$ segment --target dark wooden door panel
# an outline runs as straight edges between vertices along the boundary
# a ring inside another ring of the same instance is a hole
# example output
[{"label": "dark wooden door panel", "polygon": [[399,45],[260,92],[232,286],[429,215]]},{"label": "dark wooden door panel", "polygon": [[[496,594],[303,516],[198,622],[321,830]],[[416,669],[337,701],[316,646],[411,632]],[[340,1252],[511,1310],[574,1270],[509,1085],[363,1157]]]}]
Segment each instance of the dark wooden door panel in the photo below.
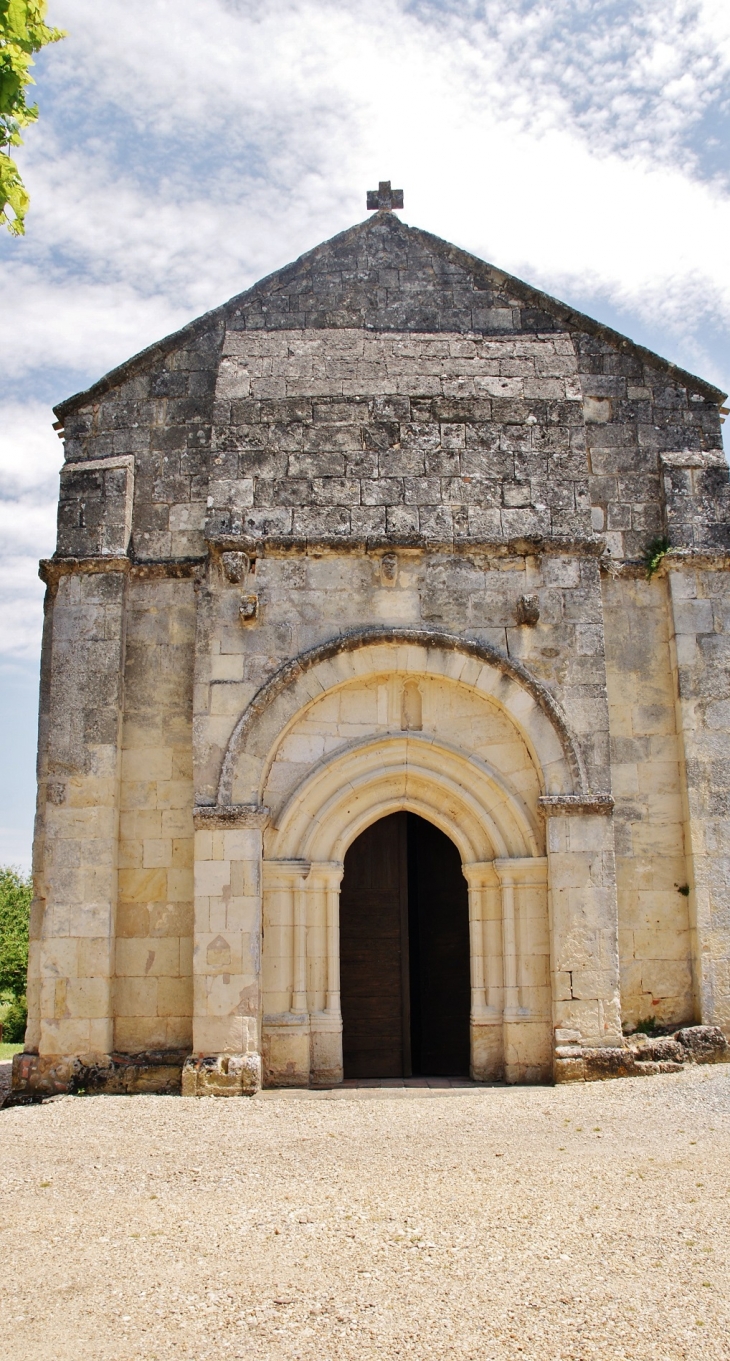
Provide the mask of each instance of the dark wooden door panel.
[{"label": "dark wooden door panel", "polygon": [[454,843],[436,827],[420,817],[408,815],[409,901],[413,1070],[422,1074],[453,1076],[468,1074],[470,1055],[470,956],[467,884],[462,872],[460,855]]},{"label": "dark wooden door panel", "polygon": [[347,852],[340,897],[340,955],[344,1069],[346,1077],[399,1077],[409,1070],[409,1043],[404,1044],[404,1024],[407,1020],[407,814],[398,813],[379,820],[359,836]]},{"label": "dark wooden door panel", "polygon": [[400,1077],[414,1072],[443,1076],[469,1073],[470,966],[467,887],[456,846],[437,828],[414,814],[397,813],[377,821],[354,842],[346,856],[340,899],[340,948],[344,1070],[346,1077]]}]

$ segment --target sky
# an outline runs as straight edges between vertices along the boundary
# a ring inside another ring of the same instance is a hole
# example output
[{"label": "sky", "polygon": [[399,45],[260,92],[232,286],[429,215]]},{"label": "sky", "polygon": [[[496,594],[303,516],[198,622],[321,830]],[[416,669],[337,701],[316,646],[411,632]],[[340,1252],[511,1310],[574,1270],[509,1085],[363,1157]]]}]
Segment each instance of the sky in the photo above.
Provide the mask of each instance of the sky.
[{"label": "sky", "polygon": [[51,407],[141,349],[365,216],[365,192],[386,178],[405,191],[404,221],[429,230],[557,296],[721,387],[730,389],[730,4],[722,0],[189,0],[50,0],[48,19],[69,35],[38,56],[34,72],[40,116],[17,156],[32,198],[25,237],[0,239],[0,295],[4,341],[0,361],[0,788],[0,863],[28,868],[32,836],[38,671],[43,591],[37,576],[37,558],[52,554],[61,445],[53,431]]}]

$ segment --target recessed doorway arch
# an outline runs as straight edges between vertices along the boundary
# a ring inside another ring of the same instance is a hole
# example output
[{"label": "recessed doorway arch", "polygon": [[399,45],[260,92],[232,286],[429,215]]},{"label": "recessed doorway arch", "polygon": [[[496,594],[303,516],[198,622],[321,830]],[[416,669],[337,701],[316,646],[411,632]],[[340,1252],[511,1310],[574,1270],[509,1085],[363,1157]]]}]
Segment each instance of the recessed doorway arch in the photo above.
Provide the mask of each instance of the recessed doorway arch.
[{"label": "recessed doorway arch", "polygon": [[550,959],[547,907],[547,866],[540,834],[521,797],[481,760],[412,732],[351,742],[320,762],[292,792],[266,837],[264,858],[263,1043],[266,1079],[271,1085],[339,1082],[343,1076],[342,1021],[340,990],[340,887],[348,848],[365,829],[391,813],[418,814],[448,836],[457,849],[467,886],[470,947],[470,1072],[479,1079],[540,1080],[549,1077],[552,1061]]},{"label": "recessed doorway arch", "polygon": [[457,847],[437,826],[416,814],[403,811],[390,814],[370,824],[351,844],[345,856],[339,913],[341,1004],[343,1023],[343,1065],[345,1078],[393,1078],[417,1076],[468,1076],[470,1065],[470,938],[468,888]]}]

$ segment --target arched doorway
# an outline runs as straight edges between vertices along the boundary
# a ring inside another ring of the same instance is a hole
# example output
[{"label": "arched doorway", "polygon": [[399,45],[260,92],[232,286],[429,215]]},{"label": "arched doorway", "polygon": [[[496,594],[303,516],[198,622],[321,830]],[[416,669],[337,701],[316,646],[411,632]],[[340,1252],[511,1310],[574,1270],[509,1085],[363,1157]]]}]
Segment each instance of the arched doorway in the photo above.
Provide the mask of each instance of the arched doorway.
[{"label": "arched doorway", "polygon": [[374,821],[353,843],[346,854],[340,897],[340,964],[344,1073],[346,1078],[423,1075],[460,1076],[470,1072],[470,959],[468,889],[457,848],[443,832],[414,813],[398,812]]}]

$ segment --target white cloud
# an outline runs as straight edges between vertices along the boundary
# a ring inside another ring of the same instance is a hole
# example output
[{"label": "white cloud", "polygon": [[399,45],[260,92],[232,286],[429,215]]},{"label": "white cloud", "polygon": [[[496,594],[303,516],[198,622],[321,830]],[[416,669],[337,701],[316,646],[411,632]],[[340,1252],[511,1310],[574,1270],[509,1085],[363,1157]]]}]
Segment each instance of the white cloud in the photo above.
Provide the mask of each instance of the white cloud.
[{"label": "white cloud", "polygon": [[406,192],[406,218],[597,314],[605,312],[669,357],[727,387],[730,361],[717,340],[730,321],[730,197],[710,150],[727,115],[730,65],[730,6],[722,0],[408,0],[124,0],[51,0],[51,21],[69,29],[69,38],[40,55],[36,71],[41,118],[20,155],[33,200],[25,239],[0,241],[0,290],[8,317],[3,371],[20,396],[0,406],[0,654],[23,666],[37,657],[42,611],[36,559],[52,553],[60,446],[52,430],[48,388],[58,401],[133,353],[364,216],[365,190],[388,176]]},{"label": "white cloud", "polygon": [[2,546],[2,573],[0,580],[0,653],[6,658],[31,660],[37,656],[42,625],[43,587],[37,576],[38,558],[53,553],[55,534],[55,510],[58,491],[58,470],[62,461],[62,449],[53,431],[49,413],[41,404],[16,402],[0,405],[0,542]]},{"label": "white cloud", "polygon": [[[665,346],[680,363],[707,354],[701,339],[710,316],[722,328],[730,311],[730,200],[718,185],[698,179],[677,139],[717,92],[726,69],[710,0],[701,8],[684,0],[644,0],[626,17],[623,7],[586,8],[573,0],[550,5],[494,3],[410,9],[395,0],[238,3],[148,0],[142,9],[123,0],[56,0],[55,17],[71,35],[45,57],[44,80],[58,92],[53,118],[30,133],[28,175],[34,190],[32,237],[18,281],[23,290],[16,364],[31,365],[47,343],[49,360],[95,374],[363,215],[364,189],[385,173],[405,186],[407,217],[548,288],[608,300],[668,337]],[[63,131],[70,110],[79,123],[77,136]],[[720,367],[707,356],[708,376],[721,381]],[[701,304],[688,310],[686,293]]]},{"label": "white cloud", "polygon": [[[406,4],[401,0],[225,0],[53,0],[52,17],[70,36],[43,54],[38,65],[41,122],[30,131],[23,161],[33,197],[27,238],[3,244],[0,286],[14,326],[4,371],[27,386],[57,370],[56,401],[168,332],[364,215],[364,190],[388,175],[406,190],[405,217],[558,294],[619,313],[655,347],[720,384],[728,371],[713,338],[730,320],[730,199],[719,183],[699,176],[688,133],[721,95],[730,67],[730,12],[723,0],[638,0],[632,7],[535,0]],[[42,472],[57,456],[48,407],[36,400],[4,408],[0,530],[13,565],[6,569],[2,613],[4,646],[32,652],[37,636],[36,557],[52,549],[55,478]]]}]

